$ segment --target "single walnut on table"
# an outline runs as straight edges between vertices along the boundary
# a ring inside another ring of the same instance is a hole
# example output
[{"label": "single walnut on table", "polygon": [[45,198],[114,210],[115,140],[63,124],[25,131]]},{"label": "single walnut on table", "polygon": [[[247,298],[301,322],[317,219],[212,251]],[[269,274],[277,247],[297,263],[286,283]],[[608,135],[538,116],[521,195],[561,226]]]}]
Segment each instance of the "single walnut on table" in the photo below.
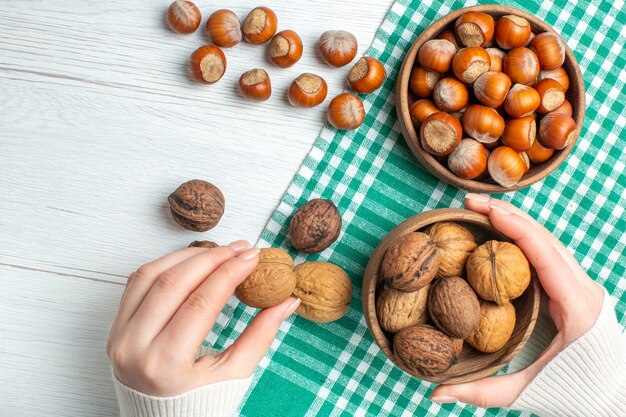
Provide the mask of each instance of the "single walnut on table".
[{"label": "single walnut on table", "polygon": [[168,198],[171,213],[175,221],[183,227],[189,230],[201,232],[212,229],[220,220],[224,212],[225,203],[224,196],[218,188],[209,182],[195,179],[186,182],[180,185]]},{"label": "single walnut on table", "polygon": [[252,307],[261,308],[268,308],[279,304],[292,295],[296,285],[296,278],[293,261],[290,255],[286,252],[280,249],[272,248],[262,248],[259,254],[259,263],[255,270],[236,288],[235,293],[239,300]]},{"label": "single walnut on table", "polygon": [[456,223],[450,222],[440,222],[435,224],[428,229],[428,233],[435,244],[437,252],[440,254],[441,261],[437,277],[443,277],[462,276],[465,269],[466,260],[469,256],[478,246],[471,231],[464,227]]},{"label": "single walnut on table", "polygon": [[339,236],[342,224],[342,220],[336,207],[332,201],[321,199],[314,199],[301,206],[291,220],[289,227],[289,238],[294,248],[303,253],[314,253],[322,251],[331,245]]},{"label": "single walnut on table", "polygon": [[200,241],[196,240],[196,241],[191,242],[188,247],[192,247],[209,248],[214,248],[219,246],[218,244],[212,241],[208,241],[206,240]]},{"label": "single walnut on table", "polygon": [[305,262],[295,267],[296,285],[293,296],[301,299],[301,303],[296,312],[303,317],[312,321],[323,323],[333,321],[343,317],[349,308],[352,295],[352,284],[350,279],[343,269],[331,263],[325,262]]},{"label": "single walnut on table", "polygon": [[522,295],[530,283],[531,277],[530,267],[528,261],[520,249],[512,243],[492,240],[485,243],[477,248],[469,257],[466,264],[468,281],[476,293],[483,299],[495,302],[501,306]]},{"label": "single walnut on table", "polygon": [[376,303],[377,311],[377,318],[381,327],[388,332],[395,333],[407,327],[426,323],[429,316],[427,306],[430,285],[426,285],[419,290],[409,293],[396,290],[392,288],[384,288]]},{"label": "single walnut on table", "polygon": [[440,263],[440,257],[435,249],[435,245],[431,239],[427,234],[419,232],[411,232],[399,238],[392,243],[388,249],[382,261],[380,272],[383,280],[387,286],[401,291],[410,292],[415,291],[423,287],[432,281],[438,271]]}]

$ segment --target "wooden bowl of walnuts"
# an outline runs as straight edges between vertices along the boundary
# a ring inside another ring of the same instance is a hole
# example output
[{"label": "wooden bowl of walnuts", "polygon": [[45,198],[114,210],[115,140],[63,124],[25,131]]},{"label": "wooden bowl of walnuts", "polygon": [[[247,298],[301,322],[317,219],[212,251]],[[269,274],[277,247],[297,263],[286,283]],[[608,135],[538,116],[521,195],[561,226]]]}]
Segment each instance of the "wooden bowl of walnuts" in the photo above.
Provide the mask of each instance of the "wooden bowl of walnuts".
[{"label": "wooden bowl of walnuts", "polygon": [[528,186],[544,178],[561,164],[573,148],[582,128],[585,110],[585,93],[583,77],[575,57],[563,39],[545,22],[533,15],[508,6],[482,5],[457,10],[436,21],[419,36],[406,55],[397,82],[397,112],[407,144],[420,163],[436,177],[459,188],[482,193],[508,192]]},{"label": "wooden bowl of walnuts", "polygon": [[506,365],[523,348],[534,328],[539,311],[540,299],[540,287],[534,271],[519,248],[506,237],[494,229],[486,216],[463,209],[437,209],[414,216],[395,227],[380,243],[372,255],[365,271],[362,293],[364,315],[373,338],[387,357],[407,373],[429,382],[454,384],[473,381],[491,375]]}]

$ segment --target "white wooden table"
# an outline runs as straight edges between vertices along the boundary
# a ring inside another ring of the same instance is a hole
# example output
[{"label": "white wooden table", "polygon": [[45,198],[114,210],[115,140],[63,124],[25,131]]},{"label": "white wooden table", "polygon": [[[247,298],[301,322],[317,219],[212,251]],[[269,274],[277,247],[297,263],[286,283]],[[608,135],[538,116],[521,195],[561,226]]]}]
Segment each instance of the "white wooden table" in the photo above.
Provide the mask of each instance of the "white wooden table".
[{"label": "white wooden table", "polygon": [[[109,416],[118,414],[103,346],[128,274],[142,263],[187,245],[192,239],[205,238],[225,243],[242,237],[254,242],[323,125],[327,102],[342,90],[347,69],[332,69],[322,64],[313,47],[322,30],[346,29],[358,36],[360,54],[367,48],[392,1],[368,0],[266,1],[279,17],[279,29],[295,29],[306,45],[302,60],[289,70],[270,66],[265,59],[265,47],[242,44],[227,52],[228,70],[222,81],[212,86],[194,84],[185,73],[190,52],[208,42],[203,29],[190,36],[176,35],[165,26],[164,13],[170,1],[44,1],[0,1],[0,261],[0,416]],[[178,227],[169,216],[166,197],[178,184],[192,178],[204,178],[219,186],[226,196],[226,213],[217,228],[202,235]],[[304,71],[321,74],[329,83],[329,96],[324,104],[312,110],[299,110],[288,105],[285,93],[291,80]],[[255,66],[268,68],[275,92],[269,102],[258,104],[245,103],[235,91],[239,74]],[[250,0],[217,1],[197,0],[204,17],[219,8],[228,7],[242,18],[259,2]]]}]

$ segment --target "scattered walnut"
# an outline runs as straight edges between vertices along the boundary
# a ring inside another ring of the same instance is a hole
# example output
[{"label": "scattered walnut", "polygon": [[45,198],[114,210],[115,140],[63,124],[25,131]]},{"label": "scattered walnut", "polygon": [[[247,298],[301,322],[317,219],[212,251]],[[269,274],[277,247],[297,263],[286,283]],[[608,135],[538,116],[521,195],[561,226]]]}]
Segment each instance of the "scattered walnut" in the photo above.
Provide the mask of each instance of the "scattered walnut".
[{"label": "scattered walnut", "polygon": [[218,223],[224,212],[225,203],[223,194],[217,187],[207,181],[199,180],[190,180],[180,185],[168,198],[171,213],[175,221],[183,227],[189,230],[202,232],[211,229]]},{"label": "scattered walnut", "polygon": [[429,295],[428,306],[430,316],[435,325],[448,336],[454,338],[463,339],[475,332],[478,326],[480,318],[480,306],[478,298],[470,286],[464,279],[457,277],[447,277],[435,280],[433,284]]},{"label": "scattered walnut", "polygon": [[469,257],[466,264],[468,281],[476,293],[485,300],[494,301],[501,306],[522,295],[530,283],[531,275],[528,261],[520,249],[512,243],[495,241],[491,240],[485,243],[477,248]]},{"label": "scattered walnut", "polygon": [[342,220],[336,207],[332,201],[321,199],[314,199],[301,206],[291,220],[289,227],[289,237],[293,246],[300,252],[307,253],[313,253],[322,251],[332,244],[339,236],[341,230]]},{"label": "scattered walnut", "polygon": [[293,261],[290,255],[286,252],[280,249],[274,248],[265,248],[260,250],[258,267],[236,288],[235,293],[240,300],[251,307],[266,308],[274,306],[279,304],[286,299],[291,296],[295,288],[296,280]]},{"label": "scattered walnut", "polygon": [[419,324],[425,324],[428,320],[428,314],[427,303],[430,284],[416,291],[408,293],[396,290],[392,288],[384,288],[376,303],[377,311],[377,318],[381,327],[388,332],[395,333],[407,327]]},{"label": "scattered walnut", "polygon": [[193,247],[210,248],[214,248],[219,246],[218,244],[212,241],[209,241],[205,240],[201,241],[196,240],[196,241],[191,242],[188,247]]},{"label": "scattered walnut", "polygon": [[440,222],[435,224],[428,229],[428,233],[435,244],[437,252],[440,254],[441,261],[437,276],[438,277],[462,276],[465,269],[466,261],[470,254],[478,246],[471,231],[464,227],[456,223],[448,222]]},{"label": "scattered walnut", "polygon": [[401,291],[410,292],[415,291],[423,287],[432,281],[436,274],[440,264],[440,257],[436,252],[434,243],[427,234],[419,232],[413,232],[399,238],[392,243],[388,249],[382,262],[380,273],[387,286]]},{"label": "scattered walnut", "polygon": [[498,351],[506,345],[510,338],[514,330],[516,322],[516,314],[514,306],[510,303],[506,303],[502,305],[498,305],[490,301],[480,300],[480,322],[477,331],[467,338],[466,342],[481,352],[490,353]]},{"label": "scattered walnut", "polygon": [[331,263],[325,262],[306,262],[298,265],[295,269],[297,283],[292,295],[301,299],[301,303],[296,312],[303,317],[313,321],[322,323],[337,320],[343,316],[348,310],[352,296],[352,284],[350,279],[343,269]]},{"label": "scattered walnut", "polygon": [[408,369],[414,372],[425,375],[430,376],[436,375],[446,371],[453,365],[457,363],[456,350],[458,350],[458,343],[454,341],[443,333],[429,325],[422,324],[415,326],[406,328],[397,333],[393,339],[393,344],[394,352],[399,361]]}]

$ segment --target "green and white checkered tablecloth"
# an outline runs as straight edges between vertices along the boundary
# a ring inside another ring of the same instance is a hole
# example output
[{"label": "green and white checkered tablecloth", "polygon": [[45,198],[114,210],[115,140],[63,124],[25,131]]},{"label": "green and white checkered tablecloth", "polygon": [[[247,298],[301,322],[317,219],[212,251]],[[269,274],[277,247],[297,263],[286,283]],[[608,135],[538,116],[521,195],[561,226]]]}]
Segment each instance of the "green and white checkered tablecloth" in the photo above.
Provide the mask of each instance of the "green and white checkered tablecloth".
[{"label": "green and white checkered tablecloth", "polygon": [[[260,245],[282,247],[291,251],[297,264],[307,260],[328,260],[341,266],[349,273],[354,285],[354,294],[350,310],[342,320],[320,326],[296,316],[284,323],[274,344],[255,375],[253,386],[240,410],[242,416],[431,416],[516,415],[520,413],[496,409],[487,410],[455,404],[438,405],[427,399],[434,385],[408,376],[388,361],[372,339],[362,314],[361,297],[361,280],[368,258],[382,237],[397,224],[414,214],[437,208],[462,206],[464,192],[437,180],[417,163],[403,140],[395,112],[394,86],[403,57],[415,38],[435,20],[453,10],[475,4],[458,1],[425,0],[419,1],[399,0],[393,4],[367,53],[385,64],[389,76],[379,91],[363,97],[367,113],[366,121],[357,131],[345,132],[325,126],[261,236]],[[545,20],[561,33],[578,59],[585,80],[588,107],[581,138],[565,163],[544,180],[526,189],[499,196],[526,210],[560,238],[594,279],[603,284],[618,301],[617,314],[621,323],[626,325],[626,215],[625,131],[626,35],[626,11],[623,0],[546,1],[535,3],[518,0],[503,3],[530,12]],[[286,239],[288,222],[296,207],[316,196],[334,200],[342,214],[344,225],[340,240],[322,253],[306,256],[297,254]],[[255,311],[231,299],[207,341],[219,348],[229,345],[243,330]]]}]

